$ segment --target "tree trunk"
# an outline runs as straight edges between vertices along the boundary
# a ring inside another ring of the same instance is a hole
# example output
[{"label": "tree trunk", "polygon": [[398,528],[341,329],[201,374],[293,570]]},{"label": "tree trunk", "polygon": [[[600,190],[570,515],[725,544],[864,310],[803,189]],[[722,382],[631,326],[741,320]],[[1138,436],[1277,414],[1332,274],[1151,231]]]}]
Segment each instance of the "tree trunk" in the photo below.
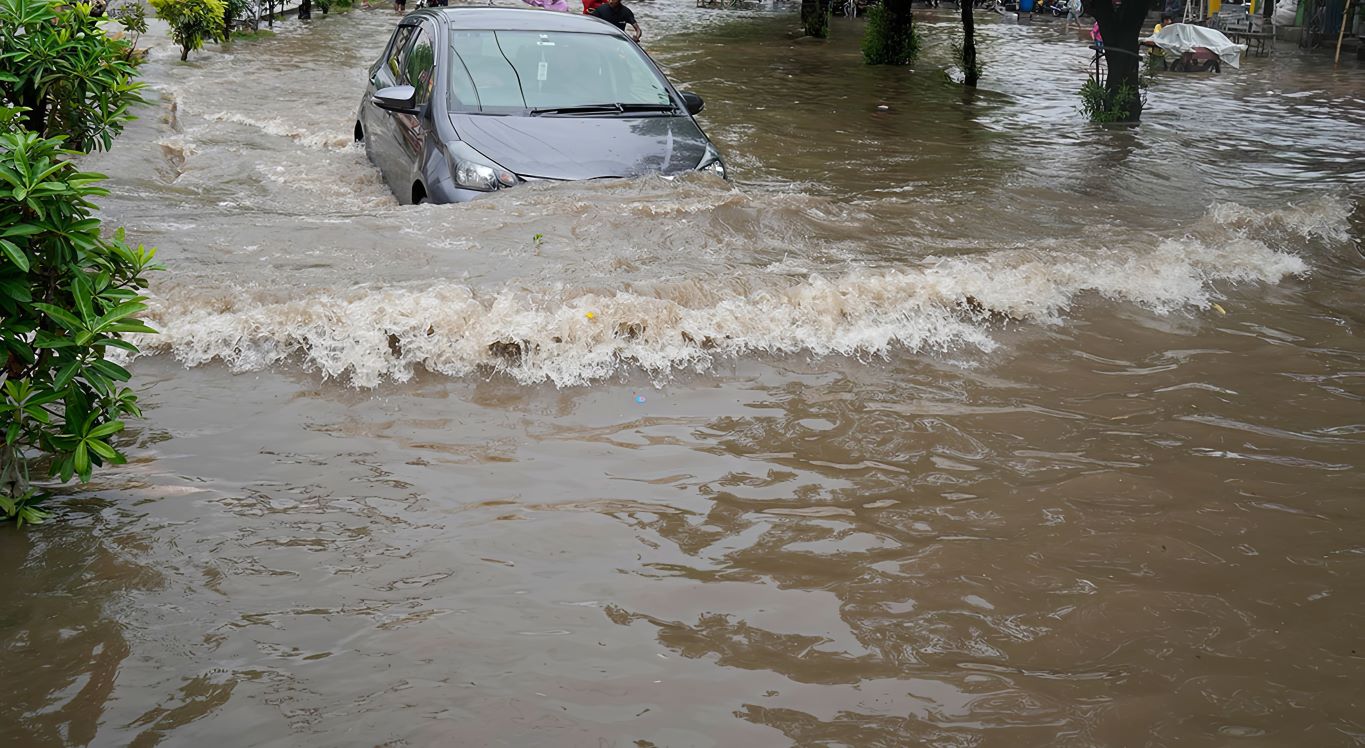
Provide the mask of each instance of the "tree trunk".
[{"label": "tree trunk", "polygon": [[884,5],[887,16],[887,26],[890,33],[896,36],[904,34],[907,39],[913,32],[913,0],[884,0]]},{"label": "tree trunk", "polygon": [[978,69],[974,33],[973,0],[961,0],[961,16],[963,28],[962,64],[964,69],[964,84],[970,86],[976,86],[978,79]]},{"label": "tree trunk", "polygon": [[181,61],[187,61],[190,48],[188,44],[182,45],[182,50],[180,58]]},{"label": "tree trunk", "polygon": [[808,36],[827,39],[829,31],[829,12],[831,0],[802,0],[801,11],[801,16],[804,33]]},{"label": "tree trunk", "polygon": [[1128,113],[1127,121],[1136,122],[1140,120],[1142,106],[1139,74],[1138,37],[1147,15],[1147,4],[1139,0],[1129,0],[1119,5],[1110,4],[1110,0],[1095,0],[1086,3],[1086,9],[1098,22],[1104,45],[1107,70],[1105,86],[1110,105],[1119,104]]}]

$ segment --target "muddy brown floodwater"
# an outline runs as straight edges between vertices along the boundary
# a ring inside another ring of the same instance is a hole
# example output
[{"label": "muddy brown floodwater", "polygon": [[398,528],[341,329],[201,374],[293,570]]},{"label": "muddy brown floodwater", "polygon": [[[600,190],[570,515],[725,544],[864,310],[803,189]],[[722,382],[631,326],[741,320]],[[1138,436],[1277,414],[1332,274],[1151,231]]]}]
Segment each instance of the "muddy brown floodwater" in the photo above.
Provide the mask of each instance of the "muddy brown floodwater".
[{"label": "muddy brown floodwater", "polygon": [[0,744],[132,746],[1340,746],[1365,744],[1365,344],[1363,69],[1284,48],[1215,77],[1160,75],[1140,129],[1093,129],[1076,111],[1087,51],[1057,23],[979,17],[987,68],[981,91],[965,92],[947,76],[953,11],[922,16],[927,49],[913,72],[860,65],[857,21],[836,18],[830,44],[791,43],[792,14],[712,12],[661,0],[637,4],[651,54],[708,103],[702,121],[731,164],[734,183],[704,177],[521,187],[463,206],[398,207],[349,135],[364,76],[395,20],[387,11],[335,15],[181,63],[160,34],[145,73],[154,99],[112,149],[88,164],[113,176],[105,217],[159,250],[171,269],[153,282],[155,337],[133,366],[147,416],[125,435],[130,462],[65,495],[51,524],[1,532]]}]

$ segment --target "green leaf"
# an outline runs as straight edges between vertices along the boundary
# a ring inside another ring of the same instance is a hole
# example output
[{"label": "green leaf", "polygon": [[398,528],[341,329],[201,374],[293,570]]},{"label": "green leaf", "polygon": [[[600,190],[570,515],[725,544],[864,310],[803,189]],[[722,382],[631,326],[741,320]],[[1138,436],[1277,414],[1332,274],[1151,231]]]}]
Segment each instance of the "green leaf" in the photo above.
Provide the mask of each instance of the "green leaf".
[{"label": "green leaf", "polygon": [[86,438],[100,438],[122,431],[125,425],[120,421],[115,420],[107,422],[96,427],[86,434]]},{"label": "green leaf", "polygon": [[89,439],[86,443],[90,450],[104,459],[112,461],[118,459],[119,455],[117,451],[104,442],[97,439]]},{"label": "green leaf", "polygon": [[0,291],[2,291],[11,299],[17,302],[24,303],[32,301],[32,295],[28,284],[17,279],[6,279],[0,280]]},{"label": "green leaf", "polygon": [[83,274],[78,274],[73,277],[71,289],[76,306],[84,325],[88,328],[95,317],[89,282]]},{"label": "green leaf", "polygon": [[105,346],[117,348],[128,351],[132,353],[139,353],[139,349],[134,345],[126,341],[115,338],[107,338],[93,344],[96,348]]},{"label": "green leaf", "polygon": [[123,321],[111,325],[106,328],[104,332],[123,333],[134,333],[157,334],[157,330],[139,321]]},{"label": "green leaf", "polygon": [[57,390],[64,390],[71,382],[80,366],[80,361],[72,361],[61,369],[54,381],[53,388]]},{"label": "green leaf", "polygon": [[72,347],[76,345],[75,341],[71,338],[65,336],[57,337],[48,332],[39,330],[34,339],[34,347],[45,349],[56,349]]},{"label": "green leaf", "polygon": [[5,239],[0,239],[0,248],[9,259],[23,272],[27,273],[30,267],[29,261],[26,253],[13,243]]},{"label": "green leaf", "polygon": [[89,454],[86,442],[82,441],[77,445],[73,455],[73,466],[75,471],[84,481],[88,480],[88,475],[91,467]]},{"label": "green leaf", "polygon": [[32,506],[26,505],[18,509],[16,525],[21,528],[25,523],[32,524],[40,524],[50,516],[47,512],[40,510]]},{"label": "green leaf", "polygon": [[131,373],[127,371],[124,367],[107,360],[100,359],[91,362],[91,366],[99,371],[109,379],[117,381],[128,381],[131,377]]},{"label": "green leaf", "polygon": [[0,238],[26,237],[43,231],[46,228],[38,224],[28,223],[22,223],[0,231]]},{"label": "green leaf", "polygon": [[91,329],[98,331],[102,330],[111,323],[146,309],[146,305],[139,302],[127,302],[116,306],[97,319],[93,325],[91,325]]},{"label": "green leaf", "polygon": [[67,329],[73,332],[81,331],[85,329],[84,325],[81,320],[62,308],[50,304],[42,303],[36,303],[32,306],[42,311],[55,321]]}]

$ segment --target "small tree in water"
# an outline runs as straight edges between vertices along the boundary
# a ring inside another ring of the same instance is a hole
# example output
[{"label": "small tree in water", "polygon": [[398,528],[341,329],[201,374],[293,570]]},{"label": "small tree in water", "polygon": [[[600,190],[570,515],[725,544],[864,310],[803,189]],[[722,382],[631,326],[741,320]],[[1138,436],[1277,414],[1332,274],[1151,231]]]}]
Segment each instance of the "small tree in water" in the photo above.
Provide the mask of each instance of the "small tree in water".
[{"label": "small tree in water", "polygon": [[206,41],[223,41],[225,37],[225,23],[226,9],[222,0],[149,0],[158,17],[166,21],[171,28],[173,41],[181,47],[181,61],[187,60],[189,52],[200,49]]},{"label": "small tree in water", "polygon": [[831,6],[831,0],[802,0],[801,7],[801,16],[804,33],[808,36],[819,38],[827,38],[829,34],[829,25]]},{"label": "small tree in water", "polygon": [[886,0],[882,6],[875,6],[869,9],[865,35],[861,45],[866,64],[881,65],[909,65],[919,52],[920,42],[913,26],[912,0]]},{"label": "small tree in water", "polygon": [[[1105,112],[1107,121],[1138,122],[1142,111],[1138,37],[1147,15],[1147,3],[1142,0],[1083,0],[1086,11],[1097,20],[1103,42],[1106,67],[1106,78],[1099,101],[1086,107],[1088,112],[1095,111]],[[1091,87],[1091,98],[1100,92]]]}]

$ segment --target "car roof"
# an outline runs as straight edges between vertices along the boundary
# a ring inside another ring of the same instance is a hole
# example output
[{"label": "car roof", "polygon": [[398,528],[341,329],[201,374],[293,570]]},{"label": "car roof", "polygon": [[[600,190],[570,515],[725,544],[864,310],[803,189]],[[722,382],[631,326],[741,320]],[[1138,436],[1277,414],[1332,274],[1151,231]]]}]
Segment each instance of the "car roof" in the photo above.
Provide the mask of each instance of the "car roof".
[{"label": "car roof", "polygon": [[427,8],[408,16],[414,21],[423,16],[435,16],[444,20],[451,28],[477,30],[560,31],[606,34],[621,33],[614,25],[592,16],[534,8],[474,7]]}]

